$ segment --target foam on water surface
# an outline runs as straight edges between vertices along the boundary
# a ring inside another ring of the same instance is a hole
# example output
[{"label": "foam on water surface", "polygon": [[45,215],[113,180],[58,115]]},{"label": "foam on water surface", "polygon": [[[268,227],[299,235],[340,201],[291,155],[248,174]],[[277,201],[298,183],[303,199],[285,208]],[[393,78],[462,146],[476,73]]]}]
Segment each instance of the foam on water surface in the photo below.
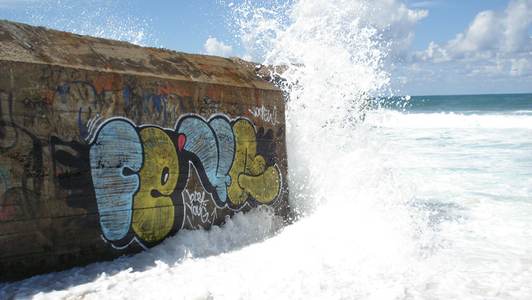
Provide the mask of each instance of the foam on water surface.
[{"label": "foam on water surface", "polygon": [[415,128],[438,129],[436,128],[472,129],[476,128],[483,129],[532,129],[532,115],[518,111],[504,114],[491,112],[491,114],[482,113],[466,114],[451,112],[415,113],[406,113],[397,111],[383,110],[368,113],[367,118],[367,123],[379,126],[393,128]]}]

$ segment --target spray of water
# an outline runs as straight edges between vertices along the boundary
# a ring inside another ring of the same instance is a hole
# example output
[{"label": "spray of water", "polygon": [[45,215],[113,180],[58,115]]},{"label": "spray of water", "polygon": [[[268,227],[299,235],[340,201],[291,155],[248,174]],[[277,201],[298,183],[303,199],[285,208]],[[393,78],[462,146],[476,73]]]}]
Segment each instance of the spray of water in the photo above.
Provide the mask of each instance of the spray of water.
[{"label": "spray of water", "polygon": [[365,1],[300,1],[275,3],[264,7],[250,1],[245,1],[233,7],[233,18],[243,45],[250,56],[262,58],[265,64],[284,66],[281,76],[285,81],[280,85],[287,93],[287,119],[291,178],[297,181],[292,181],[292,207],[304,211],[317,206],[314,204],[330,197],[315,190],[322,188],[328,189],[327,178],[337,178],[330,172],[334,159],[323,159],[328,155],[332,156],[349,147],[346,143],[352,143],[349,136],[353,131],[355,123],[363,118],[364,110],[370,97],[382,92],[389,82],[389,77],[383,68],[383,61],[387,52],[388,45],[381,39],[378,28],[374,26],[363,17],[371,10]]},{"label": "spray of water", "polygon": [[[398,5],[395,1],[302,0],[289,2],[275,2],[266,6],[257,2],[247,1],[232,5],[234,22],[248,55],[271,65],[282,66],[282,73],[276,75],[282,78],[280,85],[287,95],[287,124],[291,201],[292,206],[303,219],[277,239],[289,237],[297,241],[297,245],[289,244],[304,253],[307,260],[318,259],[317,266],[299,270],[309,281],[303,284],[306,288],[321,286],[319,290],[308,292],[338,297],[376,296],[407,296],[411,276],[424,255],[428,243],[435,247],[431,228],[426,225],[427,216],[411,204],[414,193],[412,185],[398,178],[387,161],[389,152],[388,145],[379,131],[363,122],[368,111],[370,102],[389,92],[390,75],[385,69],[385,62],[394,44],[386,29],[394,18],[378,12],[385,6]],[[322,275],[315,279],[312,272],[318,272]],[[382,18],[391,21],[383,26]]]},{"label": "spray of water", "polygon": [[29,23],[37,25],[79,34],[125,41],[142,46],[150,46],[155,47],[159,46],[158,40],[152,35],[151,24],[150,20],[132,15],[125,15],[124,12],[130,11],[129,1],[109,0],[97,0],[88,2],[67,0],[44,0],[40,1],[28,2],[25,12]]}]

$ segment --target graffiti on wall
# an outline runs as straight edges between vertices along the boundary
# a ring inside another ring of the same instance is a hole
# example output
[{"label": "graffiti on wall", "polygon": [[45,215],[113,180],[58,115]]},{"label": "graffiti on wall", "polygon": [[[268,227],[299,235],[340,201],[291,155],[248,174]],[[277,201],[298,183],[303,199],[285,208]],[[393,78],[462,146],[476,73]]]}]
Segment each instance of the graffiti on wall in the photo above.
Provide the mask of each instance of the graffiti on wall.
[{"label": "graffiti on wall", "polygon": [[219,215],[224,215],[223,211],[219,211],[221,207],[217,206],[212,193],[209,193],[202,183],[198,172],[194,166],[190,161],[187,182],[184,188],[182,194],[186,208],[189,212],[186,216],[185,223],[188,228],[203,229],[207,228],[215,224]]},{"label": "graffiti on wall", "polygon": [[[85,215],[86,218],[63,218],[61,227],[99,226],[102,238],[116,249],[123,249],[135,243],[145,248],[154,245],[183,228],[205,228],[223,221],[224,216],[243,209],[263,205],[274,205],[282,193],[283,182],[276,155],[273,129],[258,128],[246,117],[233,118],[220,113],[220,103],[208,96],[199,99],[199,104],[184,96],[179,96],[173,91],[161,88],[152,93],[120,82],[103,83],[79,81],[69,81],[27,100],[17,102],[20,108],[35,105],[45,105],[34,110],[43,111],[43,121],[48,127],[41,130],[29,130],[13,121],[13,94],[0,91],[0,191],[0,222],[37,219],[43,215],[49,216],[45,197],[45,178],[51,177],[55,196],[52,208],[57,209],[73,209],[63,214]],[[30,119],[17,115],[17,122],[35,128],[35,116]],[[76,120],[77,129],[61,125],[66,117]],[[42,150],[48,141],[51,160],[44,157],[48,149]],[[183,113],[183,111],[199,111],[201,115]],[[104,118],[110,115],[127,115],[128,117]],[[65,140],[64,136],[77,136],[74,140]],[[49,173],[45,166],[49,161],[52,169]],[[243,112],[242,108],[236,107],[228,109]],[[42,134],[55,133],[43,139]],[[153,122],[162,126],[146,125]],[[66,199],[66,203],[60,203],[59,199]]]},{"label": "graffiti on wall", "polygon": [[178,121],[177,130],[180,140],[185,149],[193,154],[198,158],[210,184],[214,188],[212,192],[217,203],[221,206],[228,204],[237,207],[245,202],[250,197],[263,204],[272,202],[280,191],[280,178],[279,171],[275,165],[267,165],[263,156],[257,153],[257,141],[255,128],[251,122],[244,118],[239,118],[231,122],[225,116],[214,116],[208,122],[197,116],[188,116]]},{"label": "graffiti on wall", "polygon": [[[148,245],[159,242],[182,228],[188,208],[193,216],[200,218],[203,224],[216,218],[216,208],[207,209],[207,197],[212,199],[218,208],[226,207],[237,210],[247,203],[258,204],[270,204],[276,200],[280,192],[282,183],[280,172],[276,164],[266,160],[259,151],[255,127],[248,119],[238,118],[231,120],[223,115],[214,115],[208,121],[197,115],[184,115],[172,130],[150,125],[137,126],[126,118],[111,118],[98,127],[90,144],[90,167],[103,237],[119,247],[133,239]],[[199,179],[204,191],[186,190],[191,166]]]},{"label": "graffiti on wall", "polygon": [[[41,212],[41,205],[40,201],[43,185],[43,151],[42,142],[32,133],[14,122],[13,105],[13,95],[0,90],[0,209],[0,222],[5,222],[17,219],[30,220],[37,217]],[[19,170],[20,174],[13,173],[13,169]]]},{"label": "graffiti on wall", "polygon": [[94,133],[94,129],[103,119],[101,114],[112,115],[121,115],[127,112],[128,117],[141,124],[148,123],[157,123],[164,127],[174,126],[172,119],[176,120],[185,111],[198,111],[189,93],[178,94],[179,91],[161,87],[155,91],[147,91],[133,84],[125,84],[122,78],[114,76],[102,76],[90,81],[71,81],[62,84],[44,93],[44,101],[53,107],[52,119],[54,123],[60,123],[62,118],[68,115],[75,116],[80,138],[91,140],[90,133]]},{"label": "graffiti on wall", "polygon": [[255,208],[268,208],[280,215],[288,213],[287,187],[282,174],[287,174],[282,114],[277,116],[273,103],[280,96],[275,92],[199,82],[174,81],[161,78],[64,68],[58,66],[15,63],[7,75],[0,65],[0,239],[0,278],[9,274],[70,266],[139,251],[158,244],[169,236],[187,229],[200,229],[222,224],[233,214]]},{"label": "graffiti on wall", "polygon": [[248,112],[252,114],[254,117],[259,118],[265,122],[269,123],[273,125],[277,125],[279,123],[278,119],[278,115],[277,108],[275,105],[272,110],[267,108],[263,105],[259,106],[261,107],[253,107],[249,109],[248,108]]}]

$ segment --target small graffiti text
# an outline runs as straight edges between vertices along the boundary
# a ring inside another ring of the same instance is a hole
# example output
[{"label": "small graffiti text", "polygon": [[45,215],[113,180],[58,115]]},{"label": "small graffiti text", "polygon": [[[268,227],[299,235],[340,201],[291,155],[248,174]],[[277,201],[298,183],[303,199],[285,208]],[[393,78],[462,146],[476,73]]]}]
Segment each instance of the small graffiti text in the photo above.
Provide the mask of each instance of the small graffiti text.
[{"label": "small graffiti text", "polygon": [[207,206],[208,201],[205,198],[205,191],[200,192],[196,191],[191,191],[185,190],[187,196],[190,201],[187,205],[190,210],[192,215],[196,217],[200,217],[201,221],[205,223],[209,221],[209,214]]},{"label": "small graffiti text", "polygon": [[266,122],[271,124],[274,125],[278,124],[277,115],[277,110],[276,106],[273,107],[273,111],[267,108],[262,105],[262,106],[258,107],[254,107],[247,110],[254,116],[254,117],[259,118]]}]

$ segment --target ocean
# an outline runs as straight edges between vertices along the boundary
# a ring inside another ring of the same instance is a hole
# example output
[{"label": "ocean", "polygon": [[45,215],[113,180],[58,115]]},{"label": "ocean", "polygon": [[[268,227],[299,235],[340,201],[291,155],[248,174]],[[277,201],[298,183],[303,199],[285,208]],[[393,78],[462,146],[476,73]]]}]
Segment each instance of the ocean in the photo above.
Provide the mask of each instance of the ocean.
[{"label": "ocean", "polygon": [[287,66],[280,82],[287,96],[286,105],[290,203],[299,218],[285,227],[281,219],[260,208],[247,214],[238,214],[224,225],[207,231],[182,231],[155,247],[137,255],[60,272],[38,276],[14,283],[0,283],[0,298],[71,299],[532,299],[532,95],[498,95],[387,97],[395,74],[387,68],[393,42],[385,40],[386,16],[374,15],[385,2],[342,0],[296,1],[263,10],[258,3],[231,4],[233,24],[245,50],[266,64]]},{"label": "ocean", "polygon": [[432,283],[425,282],[427,289],[420,292],[421,297],[433,298],[524,299],[532,297],[532,171],[532,94],[507,95],[429,96],[412,97],[401,110],[384,110],[371,115],[369,122],[381,130],[397,159],[390,166],[416,186],[412,204],[430,212],[428,225],[433,231],[432,235],[438,242],[434,252],[429,252],[426,263],[434,268]]}]

